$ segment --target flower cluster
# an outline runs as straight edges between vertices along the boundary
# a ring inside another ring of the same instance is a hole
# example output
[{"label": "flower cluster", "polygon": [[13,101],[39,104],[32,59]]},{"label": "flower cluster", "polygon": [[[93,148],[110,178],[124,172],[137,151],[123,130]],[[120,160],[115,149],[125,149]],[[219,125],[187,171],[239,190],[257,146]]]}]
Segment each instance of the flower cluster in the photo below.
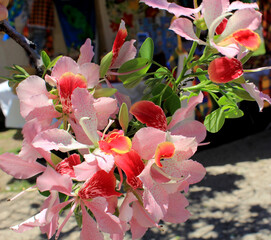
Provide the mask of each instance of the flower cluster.
[{"label": "flower cluster", "polygon": [[[260,92],[255,85],[245,80],[243,64],[253,50],[259,48],[260,40],[258,34],[254,32],[260,24],[261,17],[256,4],[246,4],[236,1],[229,5],[229,0],[203,0],[202,5],[191,10],[166,1],[142,0],[147,5],[166,10],[178,17],[171,24],[170,29],[186,39],[194,42],[180,75],[175,78],[174,70],[169,70],[152,60],[154,44],[150,38],[146,39],[138,53],[134,45],[135,40],[126,41],[127,33],[124,21],[121,22],[111,51],[102,58],[100,65],[91,62],[94,54],[90,39],[80,48],[80,55],[77,62],[69,57],[61,57],[51,61],[43,51],[44,73],[42,77],[30,75],[17,86],[17,94],[20,101],[21,114],[26,121],[22,131],[24,138],[22,149],[18,155],[7,153],[0,155],[0,168],[17,179],[25,179],[36,176],[36,183],[33,187],[46,197],[39,214],[12,228],[15,232],[23,232],[34,227],[40,227],[41,233],[46,233],[49,239],[53,237],[58,238],[63,227],[73,213],[81,229],[80,239],[104,239],[103,233],[108,233],[112,239],[122,239],[127,231],[131,231],[133,240],[142,237],[150,227],[160,227],[161,222],[182,223],[189,219],[188,202],[185,196],[190,186],[202,180],[205,175],[205,168],[199,163],[191,159],[206,137],[206,129],[211,132],[217,132],[222,126],[225,118],[242,117],[242,112],[238,107],[238,102],[245,100],[257,100],[261,111],[264,99],[271,102],[270,97]],[[111,75],[117,75],[125,87],[132,88],[145,79],[146,88],[144,100],[131,104],[129,97],[122,94],[112,87],[109,80]],[[206,117],[204,124],[193,118],[194,109],[203,99],[203,92],[208,92],[218,104],[218,108]],[[197,61],[193,56],[198,43],[206,46],[204,53]],[[187,87],[185,83],[196,76],[201,82],[197,85]],[[201,30],[208,30],[208,38],[204,40],[199,38]],[[63,210],[67,211],[66,218],[59,225],[59,215]],[[151,64],[158,65],[157,72],[150,73]],[[201,69],[205,64],[209,70]],[[197,71],[189,72],[197,66]],[[197,30],[195,34],[193,23]],[[107,86],[101,85],[103,81]]]}]

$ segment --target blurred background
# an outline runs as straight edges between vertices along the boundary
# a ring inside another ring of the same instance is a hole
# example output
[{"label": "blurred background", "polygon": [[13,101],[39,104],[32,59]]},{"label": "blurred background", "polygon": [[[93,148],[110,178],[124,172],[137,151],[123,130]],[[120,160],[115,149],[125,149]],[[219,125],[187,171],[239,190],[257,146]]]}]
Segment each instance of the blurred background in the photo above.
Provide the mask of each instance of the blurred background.
[{"label": "blurred background", "polygon": [[[204,180],[192,188],[187,196],[190,203],[189,209],[193,214],[192,218],[182,225],[169,225],[165,224],[162,230],[150,230],[144,239],[177,239],[182,240],[189,239],[198,240],[202,239],[271,240],[271,234],[271,133],[271,108],[267,103],[261,113],[255,102],[243,101],[239,108],[244,111],[244,116],[238,119],[227,119],[225,124],[219,132],[214,134],[208,133],[206,141],[211,143],[200,147],[193,159],[202,163],[207,169],[207,174]],[[136,39],[137,49],[147,37],[153,37],[155,48],[155,60],[171,69],[180,65],[190,48],[191,42],[176,37],[174,32],[167,30],[173,17],[166,12],[148,7],[137,0],[31,0],[11,0],[9,7],[9,23],[37,45],[36,52],[44,49],[52,59],[59,55],[67,55],[77,60],[80,47],[84,42],[86,38],[90,38],[94,47],[95,55],[93,62],[99,63],[102,56],[110,51],[121,19],[125,21],[128,32],[128,39]],[[17,224],[38,212],[40,206],[43,198],[35,192],[25,194],[14,202],[5,201],[22,190],[32,185],[32,180],[18,181],[0,171],[0,240],[9,239],[47,239],[36,229],[24,234],[17,234],[7,229],[12,225]],[[18,99],[14,90],[10,88],[4,80],[0,81],[0,154],[7,152],[19,153],[23,139],[21,132],[25,120],[20,116]],[[263,16],[263,24],[258,30],[262,40],[262,46],[246,64],[244,68],[253,68],[271,65],[271,0],[265,0],[257,1]],[[15,64],[20,65],[31,74],[35,74],[35,70],[31,65],[25,52],[16,42],[4,33],[0,33],[0,74],[1,78],[10,77],[12,73],[5,68]],[[261,91],[271,96],[271,71],[267,70],[259,73],[251,73],[246,75],[246,79],[253,81]],[[195,112],[195,118],[202,121],[216,106],[208,94],[205,94],[203,103],[198,106]],[[65,227],[61,239],[78,239],[79,231],[73,218]],[[140,99],[144,88],[144,84],[127,93],[136,101]],[[192,7],[192,0],[174,1],[186,7]],[[117,78],[111,80],[115,86],[120,86]],[[203,52],[200,46],[196,52],[198,56]],[[246,0],[245,2],[257,2],[252,0]],[[196,79],[190,84],[196,84]],[[130,239],[129,234],[126,239]]]}]

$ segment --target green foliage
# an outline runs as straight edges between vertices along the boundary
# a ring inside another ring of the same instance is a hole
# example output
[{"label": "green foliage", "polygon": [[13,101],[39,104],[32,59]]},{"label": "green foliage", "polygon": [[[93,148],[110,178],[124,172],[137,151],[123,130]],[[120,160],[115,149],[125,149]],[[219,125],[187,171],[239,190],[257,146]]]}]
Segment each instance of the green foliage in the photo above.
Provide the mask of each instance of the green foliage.
[{"label": "green foliage", "polygon": [[151,60],[153,59],[154,48],[154,44],[152,39],[151,38],[147,38],[143,43],[140,48],[139,53],[139,57],[144,58]]},{"label": "green foliage", "polygon": [[111,64],[113,56],[113,52],[111,51],[102,58],[100,66],[100,77],[103,78],[107,72]]},{"label": "green foliage", "polygon": [[47,53],[43,50],[42,52],[41,50],[41,58],[43,63],[44,69],[44,71],[42,77],[43,79],[48,70],[50,70],[54,67],[57,62],[62,56],[62,55],[59,56],[55,58],[51,61],[50,58]]},{"label": "green foliage", "polygon": [[128,127],[129,123],[129,114],[127,105],[124,103],[122,103],[119,113],[119,117],[118,119],[121,126],[124,131],[126,131]]},{"label": "green foliage", "polygon": [[113,88],[97,88],[96,90],[95,88],[94,95],[93,93],[94,98],[106,97],[110,97],[114,95],[117,91],[117,89]]},{"label": "green foliage", "polygon": [[225,117],[224,110],[221,108],[219,108],[217,109],[209,114],[210,115],[207,115],[204,121],[204,124],[206,128],[209,132],[214,133],[218,132],[222,127],[223,126],[225,121]]},{"label": "green foliage", "polygon": [[51,60],[50,62],[50,58],[45,51],[41,51],[41,56],[43,64],[47,70],[48,69],[48,65],[49,67]]},{"label": "green foliage", "polygon": [[125,63],[119,68],[118,73],[122,73],[121,74],[119,77],[120,79],[123,83],[124,87],[128,88],[132,88],[139,84],[143,79],[145,75],[149,69],[151,65],[151,63],[149,59],[145,58],[136,58],[131,60],[130,60]]},{"label": "green foliage", "polygon": [[170,115],[173,115],[177,109],[178,110],[181,106],[180,100],[179,98],[176,94],[172,94],[170,97],[165,100],[164,104],[164,108],[168,111]]},{"label": "green foliage", "polygon": [[12,67],[6,67],[7,71],[8,70],[12,73],[11,77],[8,77],[0,76],[0,80],[1,79],[8,81],[8,85],[12,88],[17,86],[19,83],[25,79],[30,76],[26,71],[25,69],[17,65],[13,65]]}]

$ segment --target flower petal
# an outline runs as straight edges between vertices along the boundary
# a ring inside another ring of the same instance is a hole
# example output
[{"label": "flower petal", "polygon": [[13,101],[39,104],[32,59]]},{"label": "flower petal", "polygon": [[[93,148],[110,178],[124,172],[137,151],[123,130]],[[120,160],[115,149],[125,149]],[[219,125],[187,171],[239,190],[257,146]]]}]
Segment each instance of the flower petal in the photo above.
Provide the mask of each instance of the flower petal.
[{"label": "flower petal", "polygon": [[88,148],[88,146],[80,143],[75,140],[74,139],[67,131],[60,129],[51,129],[43,131],[37,134],[33,141],[33,146],[37,148],[41,148],[46,151],[55,150],[59,150],[63,152],[65,152],[76,149],[83,149]]},{"label": "flower petal", "polygon": [[71,96],[72,96],[73,91],[77,88],[87,88],[87,82],[86,78],[82,75],[80,74],[76,74],[76,75],[70,72],[67,72],[63,74],[62,75],[58,80],[58,89],[61,102],[63,110],[64,113],[68,113],[72,112]]},{"label": "flower petal", "polygon": [[80,157],[81,156],[77,154],[73,154],[66,158],[60,162],[56,165],[55,170],[62,175],[65,174],[69,175],[70,177],[75,178],[74,168],[73,167],[79,164],[81,164]]},{"label": "flower petal", "polygon": [[103,240],[104,238],[103,234],[99,231],[97,224],[92,218],[86,210],[84,205],[82,204],[81,203],[82,215],[82,229],[80,233],[80,240],[89,240],[90,238],[99,240]]},{"label": "flower petal", "polygon": [[125,42],[122,47],[121,47],[118,55],[116,59],[110,68],[118,68],[124,63],[132,59],[136,56],[137,51],[135,47],[134,48],[134,44],[136,40],[132,40]]},{"label": "flower petal", "polygon": [[94,55],[93,46],[91,44],[91,39],[87,38],[89,39],[86,39],[85,43],[81,46],[80,50],[80,54],[78,59],[77,61],[78,65],[82,65],[82,64],[91,62],[92,59]]},{"label": "flower petal", "polygon": [[127,183],[135,189],[142,187],[142,183],[138,178],[137,176],[142,172],[145,166],[141,158],[137,152],[133,150],[131,150],[131,151],[125,154],[117,155],[115,157],[115,161],[116,165],[122,169],[125,173],[127,177]]},{"label": "flower petal", "polygon": [[32,229],[33,227],[37,227],[45,225],[47,223],[45,218],[47,210],[46,208],[39,213],[23,222],[18,225],[11,227],[12,230],[16,232],[21,233],[28,230]]},{"label": "flower petal", "polygon": [[165,131],[167,127],[167,122],[165,114],[160,106],[155,105],[153,102],[144,100],[133,104],[130,110],[130,113],[134,115],[140,122],[145,123],[148,127],[152,127]]},{"label": "flower petal", "polygon": [[241,29],[249,29],[254,31],[255,30],[260,26],[261,22],[261,13],[253,9],[245,9],[237,10],[229,19],[225,29],[221,35],[217,40],[216,42],[219,42],[225,38],[229,36],[235,32]]},{"label": "flower petal", "polygon": [[202,10],[204,19],[208,28],[209,29],[212,23],[215,19],[221,15],[226,12],[226,11],[229,6],[229,0],[203,0],[203,8]]},{"label": "flower petal", "polygon": [[162,164],[160,162],[161,159],[169,158],[173,157],[173,156],[175,152],[175,148],[173,143],[169,142],[165,142],[158,144],[158,145],[155,152],[155,162],[158,167],[162,167]]},{"label": "flower petal", "polygon": [[177,124],[170,130],[172,135],[180,135],[188,137],[195,137],[198,143],[202,142],[205,138],[207,133],[205,125],[198,121],[194,120],[185,120],[183,121],[182,121]]},{"label": "flower petal", "polygon": [[99,73],[100,69],[99,65],[98,65],[94,63],[85,63],[80,66],[80,70],[79,70],[82,75],[86,78],[87,82],[87,88],[93,88],[99,84]]},{"label": "flower petal", "polygon": [[98,134],[97,133],[97,128],[98,122],[95,109],[93,104],[94,100],[93,96],[89,93],[87,89],[83,89],[77,88],[74,92],[72,96],[72,103],[74,111],[74,115],[79,123],[82,118],[88,118],[84,120],[83,121],[85,128],[85,132],[94,144],[98,142],[99,138]]},{"label": "flower petal", "polygon": [[261,112],[264,106],[264,100],[271,104],[271,99],[268,95],[261,92],[259,90],[255,85],[254,83],[245,83],[241,85],[243,86],[243,88],[249,93],[251,97],[255,99],[258,104],[260,110]]},{"label": "flower petal", "polygon": [[259,7],[257,3],[246,3],[239,1],[235,1],[231,3],[228,9],[228,11],[230,11],[240,9],[251,8],[255,9],[259,9]]},{"label": "flower petal", "polygon": [[26,179],[36,175],[41,172],[43,172],[46,168],[42,165],[34,161],[27,161],[14,154],[10,153],[5,153],[1,155],[0,156],[0,168],[5,172],[14,177],[18,179]]},{"label": "flower petal", "polygon": [[242,29],[233,33],[232,36],[236,42],[237,42],[241,45],[252,51],[254,51],[258,49],[261,43],[260,35],[248,29]]},{"label": "flower petal", "polygon": [[132,140],[132,148],[140,155],[142,159],[147,160],[152,159],[150,158],[154,157],[157,145],[162,142],[165,142],[166,138],[166,133],[160,130],[155,128],[148,127],[146,128],[141,128],[141,129],[137,131]]},{"label": "flower petal", "polygon": [[79,66],[73,59],[69,57],[63,56],[57,62],[53,68],[51,74],[52,77],[58,80],[64,73],[69,72],[73,73],[74,74],[78,74],[79,72]]},{"label": "flower petal", "polygon": [[[177,110],[172,117],[172,119],[170,123],[169,124],[167,129],[171,131],[172,128],[177,124],[183,120],[193,117],[196,105],[202,102],[203,100],[203,95],[201,91],[197,96],[194,96],[190,98],[188,102],[186,107],[183,107]],[[185,102],[184,104],[186,104]]]},{"label": "flower petal", "polygon": [[234,58],[221,57],[212,61],[209,66],[208,71],[209,77],[212,82],[219,83],[226,83],[233,80],[238,78],[243,75],[243,68],[242,63],[238,60]]},{"label": "flower petal", "polygon": [[97,164],[99,168],[107,172],[110,172],[114,166],[114,156],[110,154],[108,154],[102,151],[98,148],[97,148],[92,152],[94,153],[90,154],[84,155],[87,162],[90,162],[97,161]]},{"label": "flower petal", "polygon": [[101,97],[99,98],[94,100],[94,101],[93,105],[96,112],[97,121],[98,121],[97,129],[100,130],[104,129],[107,126],[109,117],[114,114],[118,111],[117,100],[109,97]]},{"label": "flower petal", "polygon": [[55,190],[59,192],[63,193],[67,195],[70,195],[72,190],[72,181],[69,175],[62,175],[56,172],[52,167],[48,166],[44,173],[40,176],[38,177],[36,181],[38,189],[42,192],[45,191],[51,191]]},{"label": "flower petal", "polygon": [[190,40],[198,42],[200,44],[206,45],[206,43],[199,39],[196,35],[194,31],[194,26],[191,20],[184,18],[178,18],[172,22],[169,28],[169,29],[174,31],[175,33],[188,40]]},{"label": "flower petal", "polygon": [[130,138],[129,138],[118,132],[113,132],[104,140],[99,141],[99,145],[101,150],[109,154],[115,154],[113,153],[122,154],[129,152],[131,148],[132,144]]},{"label": "flower petal", "polygon": [[[186,209],[185,209],[189,204],[187,200],[181,193],[177,192],[173,194],[170,194],[169,197],[169,203],[167,211],[163,219],[164,221],[172,223],[182,223],[186,221],[191,216],[190,212]],[[178,209],[178,211],[175,210]]]},{"label": "flower petal", "polygon": [[119,218],[112,214],[107,211],[108,205],[105,198],[98,197],[90,201],[84,201],[85,205],[89,208],[94,215],[97,222],[100,230],[107,233],[114,234],[122,234],[123,230]]},{"label": "flower petal", "polygon": [[124,43],[127,36],[128,35],[127,30],[125,26],[125,23],[122,19],[120,25],[120,26],[113,44],[112,52],[113,54],[111,65],[112,66],[116,60],[119,54],[120,50]]},{"label": "flower petal", "polygon": [[96,173],[88,180],[86,181],[80,190],[79,189],[78,195],[81,199],[88,200],[98,197],[105,197],[114,196],[114,195],[118,196],[123,195],[120,193],[115,191],[116,183],[116,178],[115,178],[113,170],[112,170],[108,173],[103,170],[101,170]]}]

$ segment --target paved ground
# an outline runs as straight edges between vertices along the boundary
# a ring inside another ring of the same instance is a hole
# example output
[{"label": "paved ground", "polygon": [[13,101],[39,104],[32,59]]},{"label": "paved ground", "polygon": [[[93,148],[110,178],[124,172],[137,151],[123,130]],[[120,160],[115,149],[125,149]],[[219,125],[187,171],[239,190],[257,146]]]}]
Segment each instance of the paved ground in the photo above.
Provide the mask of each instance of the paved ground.
[{"label": "paved ground", "polygon": [[[187,197],[190,203],[189,209],[193,215],[186,223],[178,225],[174,224],[164,224],[164,233],[156,229],[150,230],[142,240],[170,240],[174,239],[183,240],[199,240],[203,239],[224,240],[271,240],[271,131],[269,130],[219,147],[200,152],[194,156],[194,160],[200,161],[203,165],[207,167],[207,175],[203,181],[190,189],[190,193]],[[6,199],[14,195],[14,193],[2,193],[0,195],[0,240],[10,239],[15,240],[41,240],[46,238],[40,234],[38,229],[31,230],[22,234],[13,233],[8,228],[13,225],[19,223],[38,212],[42,199],[39,195],[33,192],[24,195],[20,198],[13,202],[7,202]],[[65,227],[60,239],[74,240],[79,238],[79,233],[73,218]],[[10,180],[4,174],[0,172],[1,182]],[[125,239],[131,239],[129,235]]]}]

